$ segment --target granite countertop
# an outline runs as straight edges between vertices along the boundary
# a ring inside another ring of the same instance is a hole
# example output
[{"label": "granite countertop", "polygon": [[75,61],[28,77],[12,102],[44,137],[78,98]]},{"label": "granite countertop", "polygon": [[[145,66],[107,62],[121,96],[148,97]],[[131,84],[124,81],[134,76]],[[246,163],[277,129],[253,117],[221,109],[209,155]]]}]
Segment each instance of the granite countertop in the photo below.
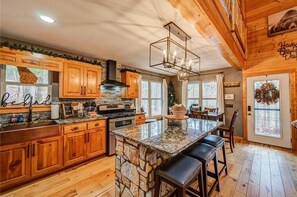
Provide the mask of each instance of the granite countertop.
[{"label": "granite countertop", "polygon": [[146,112],[136,111],[135,114],[138,115],[142,114],[146,114]]},{"label": "granite countertop", "polygon": [[58,124],[69,124],[73,123],[84,122],[98,120],[106,120],[107,118],[108,117],[99,116],[94,118],[86,117],[74,118],[62,119],[56,120],[54,121]]},{"label": "granite countertop", "polygon": [[142,125],[136,127],[123,129],[114,131],[115,134],[124,138],[144,145],[148,147],[166,154],[170,156],[174,156],[181,152],[202,138],[210,132],[215,130],[223,124],[222,122],[211,121],[209,120],[192,119],[188,119],[188,127],[185,121],[182,121],[182,124],[179,126],[168,126],[168,121],[164,120]]}]

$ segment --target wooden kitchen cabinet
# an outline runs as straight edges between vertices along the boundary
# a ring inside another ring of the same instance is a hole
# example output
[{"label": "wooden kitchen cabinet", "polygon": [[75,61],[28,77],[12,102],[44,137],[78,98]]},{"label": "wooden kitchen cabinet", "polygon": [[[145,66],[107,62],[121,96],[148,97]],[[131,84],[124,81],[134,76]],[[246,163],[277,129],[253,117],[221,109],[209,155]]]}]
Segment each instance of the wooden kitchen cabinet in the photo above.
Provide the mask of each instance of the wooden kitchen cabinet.
[{"label": "wooden kitchen cabinet", "polygon": [[84,69],[81,65],[77,64],[75,64],[65,63],[63,73],[60,73],[60,75],[63,75],[63,79],[62,84],[60,80],[60,88],[63,92],[63,97],[81,97],[83,94],[83,87],[84,75],[83,73]]},{"label": "wooden kitchen cabinet", "polygon": [[88,130],[87,150],[87,157],[89,158],[104,154],[105,152],[106,154],[106,128],[104,127],[99,127],[94,129]]},{"label": "wooden kitchen cabinet", "polygon": [[63,165],[63,147],[62,136],[58,136],[56,137],[48,138],[35,141],[32,142],[32,176],[36,176],[50,172],[58,169],[62,167]]},{"label": "wooden kitchen cabinet", "polygon": [[64,165],[71,165],[82,161],[89,158],[101,155],[106,153],[106,120],[99,120],[87,122],[70,124],[64,126]]},{"label": "wooden kitchen cabinet", "polygon": [[3,146],[0,147],[1,172],[0,177],[0,187],[2,188],[12,184],[20,182],[29,179],[31,176],[31,165],[30,148],[31,144],[32,143],[28,142],[26,143],[22,143]]},{"label": "wooden kitchen cabinet", "polygon": [[86,132],[84,131],[79,131],[81,132],[76,132],[64,135],[64,165],[71,165],[78,162],[85,160],[86,156],[86,145],[87,139]]},{"label": "wooden kitchen cabinet", "polygon": [[59,97],[64,98],[96,98],[100,97],[101,72],[101,66],[95,66],[77,62],[77,63],[70,62],[68,63],[64,63],[64,69],[63,73],[60,73],[59,89],[60,93],[59,92]]},{"label": "wooden kitchen cabinet", "polygon": [[124,88],[123,89],[122,97],[125,98],[138,98],[139,92],[139,84],[140,86],[139,74],[134,72],[124,71],[126,72],[122,72],[121,77],[122,83],[124,83],[130,87]]},{"label": "wooden kitchen cabinet", "polygon": [[145,124],[145,114],[136,114],[135,119],[136,119],[136,123],[137,127],[139,125]]},{"label": "wooden kitchen cabinet", "polygon": [[100,97],[100,89],[99,87],[101,83],[101,69],[90,67],[86,66],[84,72],[84,80],[85,88],[84,90],[85,96],[90,97]]}]

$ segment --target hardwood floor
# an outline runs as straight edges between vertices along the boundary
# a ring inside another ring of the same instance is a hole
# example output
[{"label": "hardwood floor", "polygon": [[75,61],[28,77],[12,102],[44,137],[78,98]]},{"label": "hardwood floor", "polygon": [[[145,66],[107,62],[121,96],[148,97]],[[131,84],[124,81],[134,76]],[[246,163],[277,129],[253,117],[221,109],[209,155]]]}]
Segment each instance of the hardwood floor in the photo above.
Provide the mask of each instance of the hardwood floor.
[{"label": "hardwood floor", "polygon": [[[229,175],[221,177],[221,193],[215,191],[212,196],[221,197],[237,197],[248,196],[255,197],[259,196],[288,197],[297,197],[297,155],[285,149],[250,143],[236,143],[236,147],[233,155],[227,148],[227,155],[229,167]],[[55,197],[86,196],[113,197],[115,192],[114,189],[114,172],[115,166],[114,157],[106,157],[81,166],[69,169],[18,188],[3,194],[4,197],[23,196],[50,196]]]}]

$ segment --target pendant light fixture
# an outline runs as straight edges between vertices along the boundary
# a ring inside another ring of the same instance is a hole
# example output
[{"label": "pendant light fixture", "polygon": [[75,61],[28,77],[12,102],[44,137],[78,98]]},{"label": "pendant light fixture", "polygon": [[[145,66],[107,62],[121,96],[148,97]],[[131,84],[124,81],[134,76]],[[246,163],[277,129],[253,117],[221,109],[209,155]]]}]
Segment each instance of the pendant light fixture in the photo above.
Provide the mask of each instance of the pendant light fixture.
[{"label": "pendant light fixture", "polygon": [[[191,51],[187,47],[187,42],[192,38],[188,35],[174,23],[170,22],[163,27],[169,31],[168,37],[167,37],[150,44],[149,62],[150,66],[156,69],[178,75],[178,80],[183,81],[188,80],[191,75],[200,75],[200,57]],[[173,39],[171,34],[182,41],[184,45],[181,44]],[[198,72],[196,71],[198,68]],[[195,70],[194,72],[193,67]]]}]

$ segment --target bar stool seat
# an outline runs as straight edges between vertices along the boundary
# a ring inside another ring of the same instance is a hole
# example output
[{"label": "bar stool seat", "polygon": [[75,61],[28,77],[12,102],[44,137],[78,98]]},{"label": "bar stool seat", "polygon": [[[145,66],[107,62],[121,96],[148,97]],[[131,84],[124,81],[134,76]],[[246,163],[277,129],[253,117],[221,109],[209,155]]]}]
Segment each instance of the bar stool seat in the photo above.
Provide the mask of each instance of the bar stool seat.
[{"label": "bar stool seat", "polygon": [[[155,190],[155,197],[159,197],[161,181],[163,181],[171,185],[177,189],[178,196],[185,196],[186,193],[191,195],[195,194],[199,194],[200,196],[204,197],[203,189],[202,168],[202,163],[194,158],[184,155],[178,155],[164,164],[159,167],[156,171]],[[198,184],[201,192],[195,191],[189,186],[196,180],[198,180]]]},{"label": "bar stool seat", "polygon": [[[206,196],[211,196],[211,195],[215,188],[219,191],[220,191],[219,179],[218,164],[217,156],[216,152],[216,148],[210,145],[205,143],[198,142],[193,145],[184,151],[183,154],[190,156],[202,162],[203,180],[204,185],[204,189],[203,189]],[[211,187],[209,191],[208,192],[207,181],[207,176],[209,176],[215,179],[215,181]],[[208,164],[213,160],[215,173],[208,171]]]},{"label": "bar stool seat", "polygon": [[210,145],[198,142],[184,151],[184,154],[195,158],[201,161],[202,162],[207,162],[211,161],[216,153],[216,148]]},{"label": "bar stool seat", "polygon": [[225,141],[224,138],[214,135],[209,135],[205,137],[198,142],[200,142],[208,144],[217,148],[221,147],[223,146]]},{"label": "bar stool seat", "polygon": [[228,175],[227,161],[226,156],[225,143],[225,139],[219,136],[215,135],[208,135],[199,141],[199,142],[208,144],[214,147],[218,150],[218,149],[222,149],[223,155],[223,161],[218,160],[219,163],[223,164],[223,168],[219,171],[219,175],[221,175],[225,169],[225,174]]}]

